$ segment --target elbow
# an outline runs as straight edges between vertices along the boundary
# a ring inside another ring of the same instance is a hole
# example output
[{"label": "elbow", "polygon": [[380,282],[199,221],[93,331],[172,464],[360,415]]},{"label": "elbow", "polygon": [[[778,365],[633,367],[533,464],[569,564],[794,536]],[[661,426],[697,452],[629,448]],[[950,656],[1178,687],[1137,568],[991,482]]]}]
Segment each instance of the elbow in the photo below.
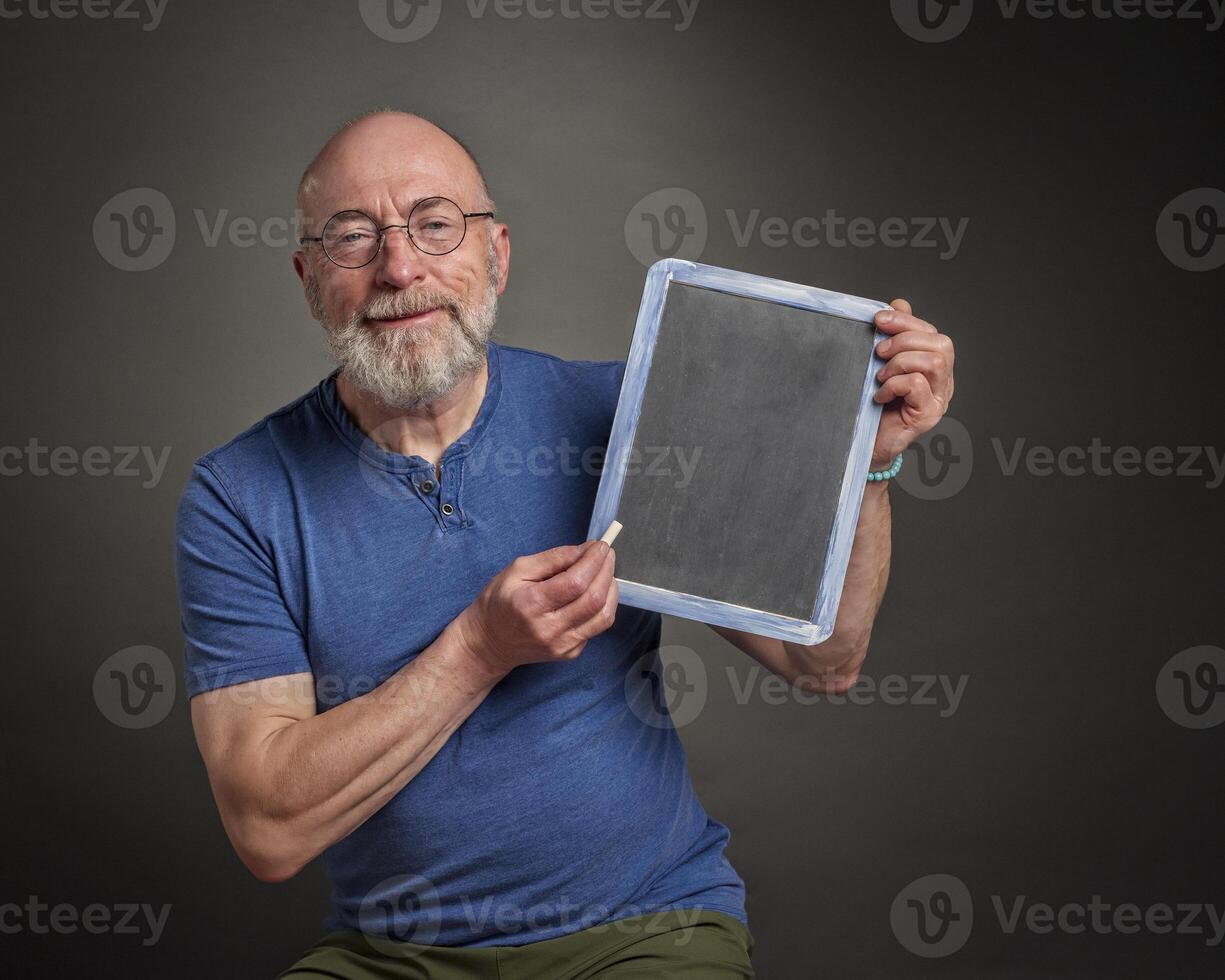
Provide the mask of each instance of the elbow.
[{"label": "elbow", "polygon": [[256,878],[263,883],[276,884],[286,881],[295,876],[302,868],[289,865],[255,864],[248,863],[247,867]]},{"label": "elbow", "polygon": [[847,672],[837,672],[830,679],[823,693],[840,695],[845,694],[855,685],[859,677],[860,671],[857,667]]},{"label": "elbow", "polygon": [[842,695],[851,690],[858,681],[868,648],[868,636],[847,645],[840,644],[836,652],[821,645],[821,651],[825,659],[823,663],[814,663],[809,658],[805,663],[793,663],[792,676],[787,678],[794,687],[808,694]]},{"label": "elbow", "polygon": [[239,858],[251,874],[261,882],[270,883],[281,883],[297,875],[309,861],[311,856],[305,853],[285,826],[269,822],[256,823],[248,820],[240,827],[230,832],[231,842]]},{"label": "elbow", "polygon": [[838,695],[847,693],[855,684],[859,676],[859,667],[847,672],[833,670],[817,673],[801,673],[790,679],[793,686],[806,694],[819,695]]},{"label": "elbow", "polygon": [[298,862],[282,860],[272,856],[249,854],[240,854],[244,864],[254,877],[263,883],[276,884],[289,880],[298,874],[305,865]]}]

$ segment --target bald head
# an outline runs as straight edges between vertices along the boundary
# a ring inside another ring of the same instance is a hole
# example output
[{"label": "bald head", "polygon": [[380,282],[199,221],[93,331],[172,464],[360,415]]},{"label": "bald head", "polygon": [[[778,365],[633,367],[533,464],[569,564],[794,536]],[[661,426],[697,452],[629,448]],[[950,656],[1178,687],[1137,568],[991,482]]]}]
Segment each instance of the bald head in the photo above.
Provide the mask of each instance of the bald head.
[{"label": "bald head", "polygon": [[373,205],[393,205],[413,187],[434,189],[424,190],[420,196],[437,195],[453,198],[466,210],[496,210],[486,182],[474,156],[460,140],[437,125],[414,113],[391,109],[377,109],[346,122],[325,144],[305,171],[298,186],[298,206],[316,235],[322,222],[337,211],[352,208],[370,212]]}]

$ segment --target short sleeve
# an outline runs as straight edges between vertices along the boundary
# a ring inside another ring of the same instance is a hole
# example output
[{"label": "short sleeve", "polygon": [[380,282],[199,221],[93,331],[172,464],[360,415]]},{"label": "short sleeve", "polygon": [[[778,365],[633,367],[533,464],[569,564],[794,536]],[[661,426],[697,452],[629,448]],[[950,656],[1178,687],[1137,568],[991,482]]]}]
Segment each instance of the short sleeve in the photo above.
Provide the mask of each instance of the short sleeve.
[{"label": "short sleeve", "polygon": [[220,468],[202,461],[197,462],[181,498],[177,516],[177,543],[176,566],[182,625],[185,638],[185,681],[189,698],[212,689],[275,676],[311,671],[304,639],[284,601],[273,562],[250,527]]},{"label": "short sleeve", "polygon": [[627,361],[598,361],[590,362],[595,369],[589,374],[592,380],[594,404],[598,406],[602,417],[607,420],[607,424],[610,428],[617,409],[627,365]]}]

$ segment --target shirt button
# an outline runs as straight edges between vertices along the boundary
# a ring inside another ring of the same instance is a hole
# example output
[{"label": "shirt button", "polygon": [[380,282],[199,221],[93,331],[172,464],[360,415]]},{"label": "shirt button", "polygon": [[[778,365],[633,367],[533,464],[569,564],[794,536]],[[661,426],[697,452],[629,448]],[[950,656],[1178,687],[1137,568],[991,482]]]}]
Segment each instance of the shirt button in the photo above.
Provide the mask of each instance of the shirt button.
[{"label": "shirt button", "polygon": [[449,503],[445,503],[441,505],[441,510],[444,515],[449,516],[453,514],[454,510],[453,506]]},{"label": "shirt button", "polygon": [[430,480],[424,480],[421,485],[421,489],[424,493],[428,494],[432,492],[434,488],[434,483]]}]

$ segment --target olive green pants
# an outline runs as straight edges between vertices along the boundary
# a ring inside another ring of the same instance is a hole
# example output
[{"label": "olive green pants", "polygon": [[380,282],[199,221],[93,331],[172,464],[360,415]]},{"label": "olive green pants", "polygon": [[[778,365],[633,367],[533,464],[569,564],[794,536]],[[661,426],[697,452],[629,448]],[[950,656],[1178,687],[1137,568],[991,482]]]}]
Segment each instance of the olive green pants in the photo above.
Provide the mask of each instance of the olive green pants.
[{"label": "olive green pants", "polygon": [[314,977],[335,980],[550,980],[586,980],[590,978],[692,978],[696,980],[739,980],[754,977],[750,956],[754,942],[750,932],[737,918],[714,910],[680,909],[617,920],[549,940],[519,946],[441,947],[370,938],[353,931],[336,931],[325,936],[277,980],[309,980]]}]

